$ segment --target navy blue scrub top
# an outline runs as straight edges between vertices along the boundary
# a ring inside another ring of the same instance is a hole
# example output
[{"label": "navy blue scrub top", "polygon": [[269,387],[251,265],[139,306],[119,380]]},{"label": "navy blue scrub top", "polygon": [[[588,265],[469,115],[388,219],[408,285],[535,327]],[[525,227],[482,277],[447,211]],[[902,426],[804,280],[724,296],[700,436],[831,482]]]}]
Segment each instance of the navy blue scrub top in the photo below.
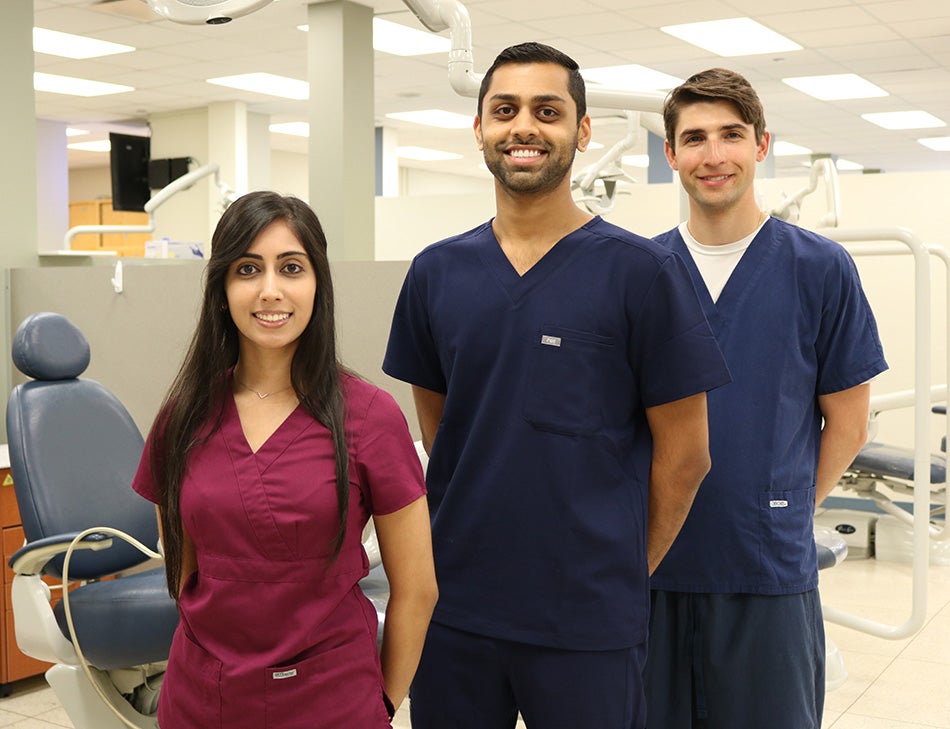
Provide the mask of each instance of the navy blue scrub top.
[{"label": "navy blue scrub top", "polygon": [[813,533],[816,474],[821,423],[817,397],[863,384],[887,368],[873,315],[864,293],[853,261],[842,245],[774,218],[767,221],[740,260],[715,304],[677,228],[656,238],[658,242],[681,256],[689,269],[705,311],[734,380],[708,395],[712,468],[701,487],[681,533],[653,577],[652,586],[657,589],[692,592],[793,594],[817,587],[817,559]]},{"label": "navy blue scrub top", "polygon": [[649,584],[646,562],[646,511],[651,442],[644,409],[705,391],[728,381],[728,374],[682,260],[654,243],[596,218],[560,241],[521,277],[502,252],[490,223],[428,247],[414,259],[398,300],[383,370],[394,377],[446,395],[443,415],[434,441],[427,476],[440,599],[433,620],[459,629],[508,640],[573,649],[612,649],[635,645],[645,640]]}]

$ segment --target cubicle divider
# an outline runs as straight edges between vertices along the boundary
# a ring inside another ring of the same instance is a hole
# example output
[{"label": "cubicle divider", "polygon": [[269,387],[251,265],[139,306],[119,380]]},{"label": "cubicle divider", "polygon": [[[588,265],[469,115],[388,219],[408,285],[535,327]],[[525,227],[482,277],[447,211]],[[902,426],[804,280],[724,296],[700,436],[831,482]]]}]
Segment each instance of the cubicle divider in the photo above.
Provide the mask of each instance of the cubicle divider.
[{"label": "cubicle divider", "polygon": [[[106,385],[126,405],[142,432],[147,432],[164,395],[181,362],[195,324],[201,294],[203,267],[202,261],[156,262],[124,259],[122,292],[117,294],[112,284],[113,266],[48,267],[12,269],[10,277],[10,323],[12,332],[27,315],[40,311],[54,311],[66,315],[84,332],[90,343],[92,359],[85,375]],[[339,351],[345,364],[370,381],[393,394],[405,413],[415,438],[419,437],[409,386],[384,375],[380,369],[394,305],[409,263],[404,261],[362,262],[333,262],[332,268],[336,300]],[[13,369],[10,378],[13,386],[23,381],[24,377]],[[4,354],[4,360],[11,369],[9,352]]]}]

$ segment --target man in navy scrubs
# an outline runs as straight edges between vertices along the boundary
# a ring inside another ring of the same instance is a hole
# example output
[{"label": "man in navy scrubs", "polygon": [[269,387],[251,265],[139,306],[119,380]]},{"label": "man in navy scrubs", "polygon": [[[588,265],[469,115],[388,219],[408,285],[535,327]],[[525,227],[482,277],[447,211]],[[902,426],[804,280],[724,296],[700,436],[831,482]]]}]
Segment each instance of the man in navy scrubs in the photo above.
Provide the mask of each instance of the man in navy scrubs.
[{"label": "man in navy scrubs", "polygon": [[887,368],[873,317],[851,258],[839,244],[769,216],[756,205],[753,186],[756,164],[767,156],[770,140],[761,103],[744,77],[720,68],[695,75],[671,92],[665,104],[666,156],[689,196],[689,219],[656,240],[684,259],[734,381],[708,395],[711,467],[679,536],[654,575],[647,681],[650,729],[820,728],[824,695],[824,640],[813,529],[813,510],[831,490],[866,440],[870,379]]},{"label": "man in navy scrubs", "polygon": [[511,729],[519,712],[530,729],[639,729],[645,726],[642,672],[646,651],[649,574],[668,549],[709,466],[705,392],[730,379],[683,262],[666,249],[583,212],[572,201],[569,175],[576,150],[584,151],[591,137],[583,83],[576,62],[553,48],[530,42],[503,51],[483,78],[474,126],[476,140],[495,179],[496,217],[478,228],[429,246],[414,259],[397,304],[383,370],[411,384],[425,446],[430,455],[427,478],[440,597],[410,697],[414,729]]}]

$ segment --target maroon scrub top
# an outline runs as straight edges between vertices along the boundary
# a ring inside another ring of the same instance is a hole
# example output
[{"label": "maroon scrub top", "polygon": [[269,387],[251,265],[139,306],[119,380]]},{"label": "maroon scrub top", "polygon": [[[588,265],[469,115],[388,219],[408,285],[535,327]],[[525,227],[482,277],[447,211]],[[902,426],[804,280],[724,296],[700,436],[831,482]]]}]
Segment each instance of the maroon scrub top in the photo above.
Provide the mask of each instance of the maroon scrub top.
[{"label": "maroon scrub top", "polygon": [[[340,378],[346,407],[345,429],[350,452],[350,497],[345,544],[335,561],[330,559],[338,522],[333,449],[329,431],[298,406],[255,454],[247,444],[232,395],[227,398],[222,425],[209,441],[192,451],[183,480],[180,503],[184,525],[196,548],[197,570],[186,582],[179,600],[181,621],[174,637],[159,703],[158,721],[162,729],[381,729],[390,725],[383,698],[382,678],[376,643],[377,613],[356,583],[368,573],[368,560],[361,543],[361,532],[370,515],[393,513],[426,493],[421,467],[402,412],[388,393],[347,374]],[[157,497],[149,466],[152,433],[131,486],[151,502]]]}]

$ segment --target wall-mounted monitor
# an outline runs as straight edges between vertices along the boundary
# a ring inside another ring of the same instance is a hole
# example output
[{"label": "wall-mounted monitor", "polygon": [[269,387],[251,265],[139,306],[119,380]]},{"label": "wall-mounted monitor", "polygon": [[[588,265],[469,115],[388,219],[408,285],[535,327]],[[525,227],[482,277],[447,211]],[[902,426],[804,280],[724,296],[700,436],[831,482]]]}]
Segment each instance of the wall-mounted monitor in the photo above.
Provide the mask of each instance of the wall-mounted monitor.
[{"label": "wall-mounted monitor", "polygon": [[144,211],[144,205],[150,199],[151,193],[149,185],[150,138],[110,132],[109,136],[111,145],[110,156],[112,199],[113,209],[117,211]]}]

